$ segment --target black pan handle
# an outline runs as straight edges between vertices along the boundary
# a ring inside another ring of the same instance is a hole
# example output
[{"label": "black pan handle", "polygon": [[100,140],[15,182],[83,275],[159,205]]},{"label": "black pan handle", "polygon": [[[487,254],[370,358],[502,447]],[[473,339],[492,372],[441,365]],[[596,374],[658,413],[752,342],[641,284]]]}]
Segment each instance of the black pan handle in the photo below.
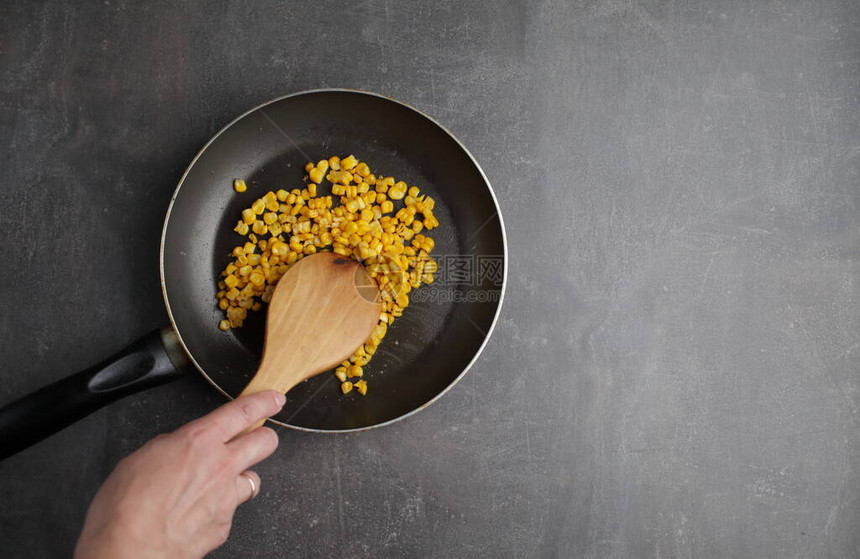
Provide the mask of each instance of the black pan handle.
[{"label": "black pan handle", "polygon": [[36,443],[112,402],[131,394],[181,378],[188,359],[180,346],[175,332],[171,328],[148,334],[104,362],[40,389],[11,403],[0,409],[0,461],[5,458]]}]

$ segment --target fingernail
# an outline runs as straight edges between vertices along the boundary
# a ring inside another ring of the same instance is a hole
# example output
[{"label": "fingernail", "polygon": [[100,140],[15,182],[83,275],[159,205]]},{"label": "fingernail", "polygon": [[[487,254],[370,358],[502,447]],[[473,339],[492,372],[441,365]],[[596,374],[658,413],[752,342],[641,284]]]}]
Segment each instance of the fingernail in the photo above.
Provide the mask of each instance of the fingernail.
[{"label": "fingernail", "polygon": [[275,396],[276,401],[279,408],[281,408],[284,406],[286,399],[285,395],[279,392],[277,392]]}]

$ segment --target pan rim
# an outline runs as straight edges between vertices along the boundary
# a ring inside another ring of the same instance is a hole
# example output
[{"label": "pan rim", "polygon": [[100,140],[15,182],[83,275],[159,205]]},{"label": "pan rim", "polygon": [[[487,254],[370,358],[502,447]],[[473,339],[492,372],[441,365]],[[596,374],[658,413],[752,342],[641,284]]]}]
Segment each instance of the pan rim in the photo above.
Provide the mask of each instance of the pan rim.
[{"label": "pan rim", "polygon": [[203,153],[224,133],[235,124],[250,115],[270,105],[290,98],[319,93],[346,92],[380,98],[394,103],[414,112],[428,120],[451,138],[463,150],[480,174],[489,192],[495,208],[495,215],[499,221],[502,240],[503,258],[503,271],[499,299],[492,321],[482,342],[472,358],[459,374],[441,391],[425,403],[401,415],[384,422],[362,427],[341,429],[323,429],[311,428],[294,425],[270,418],[267,421],[283,427],[305,432],[320,433],[347,433],[371,430],[392,424],[411,416],[435,402],[449,391],[461,380],[477,361],[491,337],[500,316],[507,286],[508,266],[508,247],[505,226],[498,199],[486,174],[474,156],[456,136],[436,119],[417,108],[399,99],[373,92],[352,88],[316,88],[291,93],[268,100],[242,113],[219,130],[198,152],[185,169],[171,197],[165,216],[159,250],[159,271],[162,294],[170,323],[182,349],[199,373],[219,392],[229,400],[235,399],[213,380],[200,365],[188,347],[175,321],[166,287],[164,259],[167,230],[175,202],[189,173]]}]

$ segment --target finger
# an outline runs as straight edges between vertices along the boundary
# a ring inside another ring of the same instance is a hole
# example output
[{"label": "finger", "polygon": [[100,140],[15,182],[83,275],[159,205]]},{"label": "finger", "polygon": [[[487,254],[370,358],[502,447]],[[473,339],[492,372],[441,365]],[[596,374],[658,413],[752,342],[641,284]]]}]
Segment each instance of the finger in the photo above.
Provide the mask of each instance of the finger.
[{"label": "finger", "polygon": [[264,391],[238,398],[224,405],[207,415],[187,425],[200,428],[213,433],[222,442],[226,442],[250,426],[261,420],[276,414],[284,406],[285,396],[275,391]]},{"label": "finger", "polygon": [[247,470],[237,476],[235,485],[239,502],[244,503],[249,501],[254,498],[259,494],[261,486],[261,481],[259,476],[255,471]]},{"label": "finger", "polygon": [[278,437],[273,429],[266,427],[262,427],[250,433],[238,437],[227,443],[227,447],[233,457],[237,472],[241,472],[260,462],[272,454],[277,447],[279,442]]}]

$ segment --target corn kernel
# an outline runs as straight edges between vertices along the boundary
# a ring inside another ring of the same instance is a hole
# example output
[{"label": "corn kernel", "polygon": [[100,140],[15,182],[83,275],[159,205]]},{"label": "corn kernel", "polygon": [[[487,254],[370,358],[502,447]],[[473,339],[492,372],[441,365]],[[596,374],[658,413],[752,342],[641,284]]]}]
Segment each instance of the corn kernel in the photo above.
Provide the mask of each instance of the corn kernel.
[{"label": "corn kernel", "polygon": [[247,190],[247,186],[244,180],[240,179],[236,179],[233,184],[234,190],[238,193],[242,193],[246,191]]},{"label": "corn kernel", "polygon": [[272,244],[271,251],[272,253],[281,256],[285,256],[289,251],[289,246],[285,243],[281,241],[278,241]]},{"label": "corn kernel", "polygon": [[362,395],[366,395],[367,391],[367,382],[364,380],[359,380],[361,381],[357,381],[354,385],[358,392]]},{"label": "corn kernel", "polygon": [[353,388],[353,383],[348,381],[346,381],[341,384],[341,389],[343,394],[346,394],[350,392]]},{"label": "corn kernel", "polygon": [[254,222],[252,228],[253,232],[258,235],[262,235],[266,234],[268,230],[266,225],[262,220],[258,220]]},{"label": "corn kernel", "polygon": [[408,306],[409,302],[409,298],[406,294],[401,292],[396,296],[395,301],[399,306],[404,308]]},{"label": "corn kernel", "polygon": [[258,287],[263,285],[265,281],[265,277],[264,274],[258,271],[255,271],[250,274],[249,279],[250,283]]},{"label": "corn kernel", "polygon": [[342,169],[346,170],[350,170],[354,168],[358,163],[357,159],[352,155],[350,155],[340,161],[340,165]]}]

